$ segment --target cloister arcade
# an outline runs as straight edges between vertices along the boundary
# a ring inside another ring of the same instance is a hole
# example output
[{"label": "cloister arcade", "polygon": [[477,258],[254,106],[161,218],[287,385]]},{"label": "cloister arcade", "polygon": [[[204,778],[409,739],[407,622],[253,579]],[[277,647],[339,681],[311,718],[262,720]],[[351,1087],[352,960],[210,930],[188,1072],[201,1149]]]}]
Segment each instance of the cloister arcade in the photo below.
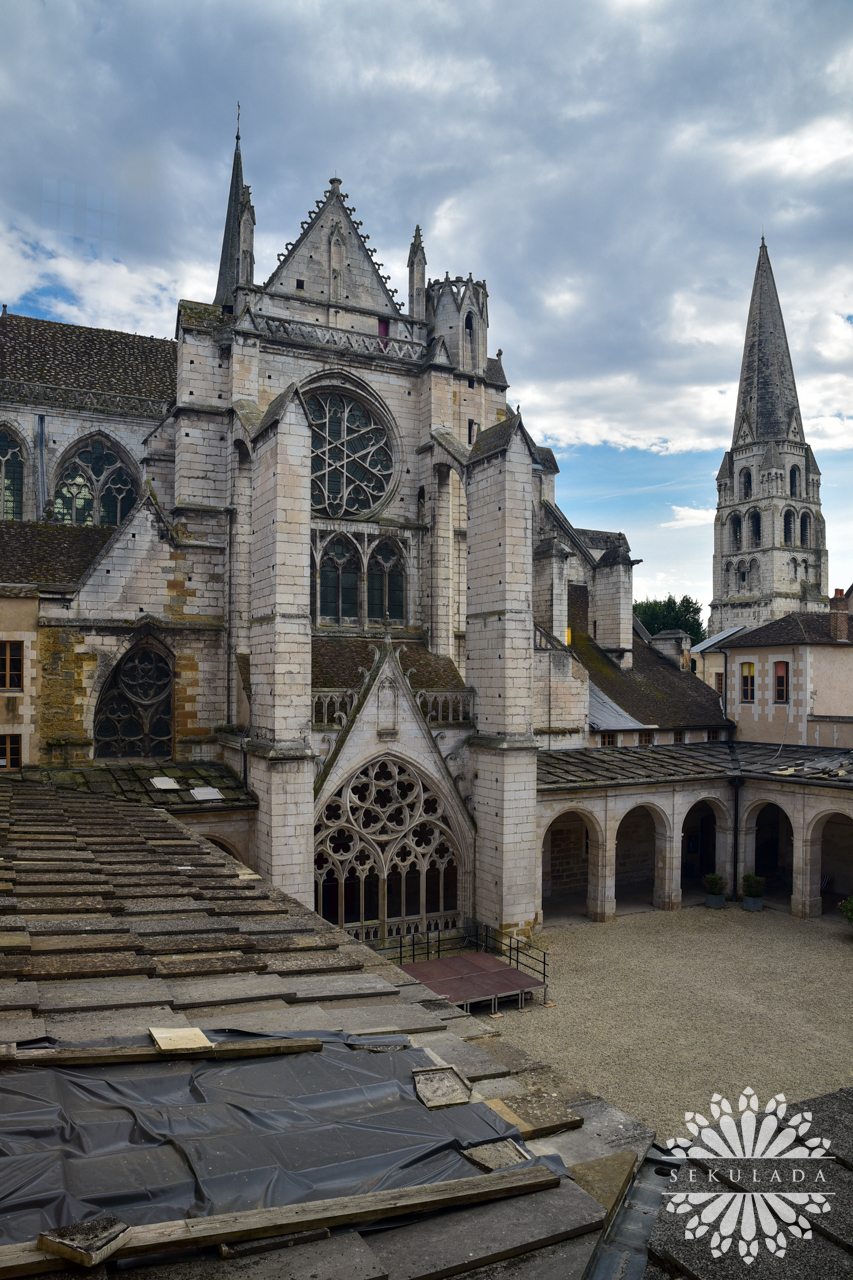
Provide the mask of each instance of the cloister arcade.
[{"label": "cloister arcade", "polygon": [[788,785],[783,793],[744,782],[737,798],[730,782],[716,784],[647,789],[627,788],[619,795],[595,793],[539,797],[542,870],[542,918],[583,913],[592,921],[607,922],[623,911],[649,906],[664,910],[680,909],[685,894],[695,903],[701,893],[701,878],[712,871],[724,877],[726,897],[732,896],[735,854],[738,880],[747,872],[764,876],[767,882],[766,895],[771,904],[805,918],[836,910],[838,901],[853,894],[853,793],[839,794],[827,808],[826,793],[804,785]]}]

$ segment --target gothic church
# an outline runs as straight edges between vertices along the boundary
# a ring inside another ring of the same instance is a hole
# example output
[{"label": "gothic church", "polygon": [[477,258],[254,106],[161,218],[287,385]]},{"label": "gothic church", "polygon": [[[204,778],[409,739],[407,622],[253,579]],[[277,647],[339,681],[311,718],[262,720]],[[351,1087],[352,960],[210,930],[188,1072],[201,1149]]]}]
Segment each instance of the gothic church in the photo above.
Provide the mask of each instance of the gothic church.
[{"label": "gothic church", "polygon": [[[716,866],[731,891],[754,864],[761,811],[783,785],[791,796],[792,838],[780,839],[779,864],[796,914],[820,913],[821,833],[829,812],[851,810],[844,769],[818,799],[803,768],[768,784],[766,756],[736,742],[737,725],[715,690],[692,673],[689,638],[679,631],[650,636],[633,617],[632,552],[623,533],[576,528],[554,502],[555,460],[507,403],[502,351],[489,355],[488,288],[470,275],[427,278],[427,249],[417,228],[409,252],[407,309],[397,300],[339,179],[332,179],[264,283],[254,281],[254,212],[237,139],[215,299],[180,301],[174,342],[2,314],[0,328],[0,767],[16,776],[157,803],[362,940],[456,928],[469,916],[529,936],[556,894],[577,894],[591,920],[613,920],[620,895],[641,890],[662,910],[679,909],[685,883]],[[816,463],[804,439],[770,265],[762,248],[733,448],[721,470],[715,617],[765,618],[784,601],[819,609],[826,576]]]}]

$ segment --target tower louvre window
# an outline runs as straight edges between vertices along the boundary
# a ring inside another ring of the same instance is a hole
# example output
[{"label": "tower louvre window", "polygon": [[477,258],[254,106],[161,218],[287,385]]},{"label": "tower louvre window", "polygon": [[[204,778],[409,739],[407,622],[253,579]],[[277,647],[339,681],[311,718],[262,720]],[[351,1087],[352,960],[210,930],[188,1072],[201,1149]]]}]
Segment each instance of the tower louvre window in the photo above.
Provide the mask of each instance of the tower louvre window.
[{"label": "tower louvre window", "polygon": [[752,512],[749,519],[751,542],[751,546],[756,548],[761,546],[762,533],[761,516],[758,512]]},{"label": "tower louvre window", "polygon": [[740,477],[741,483],[741,497],[744,501],[750,499],[752,495],[752,474],[750,469],[746,468],[741,473]]},{"label": "tower louvre window", "polygon": [[788,546],[794,546],[795,516],[793,512],[787,511],[784,516],[784,544]]},{"label": "tower louvre window", "polygon": [[796,498],[801,496],[800,471],[798,466],[792,466],[790,472],[790,496]]},{"label": "tower louvre window", "polygon": [[811,521],[808,513],[802,513],[800,520],[800,545],[808,548],[811,544]]}]

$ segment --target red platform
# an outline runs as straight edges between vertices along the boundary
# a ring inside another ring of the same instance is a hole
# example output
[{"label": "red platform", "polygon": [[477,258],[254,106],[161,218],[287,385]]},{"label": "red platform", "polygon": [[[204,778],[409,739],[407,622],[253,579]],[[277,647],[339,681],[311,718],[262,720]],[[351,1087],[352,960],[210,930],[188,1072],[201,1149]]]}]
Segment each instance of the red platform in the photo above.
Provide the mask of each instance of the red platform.
[{"label": "red platform", "polygon": [[400,964],[402,970],[438,995],[446,997],[451,1003],[462,1006],[467,1013],[470,1003],[490,1000],[494,1011],[498,999],[517,996],[521,1007],[525,992],[536,989],[544,989],[546,985],[542,979],[511,966],[493,955],[477,952],[447,958]]}]

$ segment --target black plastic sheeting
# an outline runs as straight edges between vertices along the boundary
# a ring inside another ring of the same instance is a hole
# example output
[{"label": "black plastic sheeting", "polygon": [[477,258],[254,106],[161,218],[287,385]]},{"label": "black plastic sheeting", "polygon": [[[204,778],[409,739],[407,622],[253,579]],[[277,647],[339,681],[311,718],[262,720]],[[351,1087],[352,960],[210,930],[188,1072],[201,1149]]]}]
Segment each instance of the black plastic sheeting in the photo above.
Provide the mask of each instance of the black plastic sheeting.
[{"label": "black plastic sheeting", "polygon": [[[164,1060],[152,1063],[83,1067],[11,1066],[0,1071],[0,1244],[33,1240],[39,1232],[113,1211],[131,1225],[268,1207],[437,1182],[479,1173],[460,1153],[465,1148],[509,1136],[520,1142],[519,1132],[482,1103],[429,1111],[415,1096],[412,1067],[435,1065],[424,1051],[410,1047],[404,1037],[382,1040],[386,1051],[370,1050],[367,1039],[325,1031],[313,1033],[323,1041],[323,1052],[217,1061]],[[224,1030],[205,1032],[211,1040],[259,1038]],[[146,1036],[97,1043],[151,1043]],[[531,1157],[531,1164],[555,1162]],[[29,1046],[56,1044],[44,1039]]]}]

